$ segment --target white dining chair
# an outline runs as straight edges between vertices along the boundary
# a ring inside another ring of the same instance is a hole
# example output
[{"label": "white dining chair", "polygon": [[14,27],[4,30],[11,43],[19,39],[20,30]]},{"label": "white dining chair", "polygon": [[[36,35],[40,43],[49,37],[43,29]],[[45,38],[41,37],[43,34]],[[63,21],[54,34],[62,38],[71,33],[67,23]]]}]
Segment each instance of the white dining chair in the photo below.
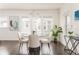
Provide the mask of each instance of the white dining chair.
[{"label": "white dining chair", "polygon": [[28,55],[29,51],[28,53],[28,38],[25,36],[21,34],[23,33],[19,33],[19,54],[24,54]]}]

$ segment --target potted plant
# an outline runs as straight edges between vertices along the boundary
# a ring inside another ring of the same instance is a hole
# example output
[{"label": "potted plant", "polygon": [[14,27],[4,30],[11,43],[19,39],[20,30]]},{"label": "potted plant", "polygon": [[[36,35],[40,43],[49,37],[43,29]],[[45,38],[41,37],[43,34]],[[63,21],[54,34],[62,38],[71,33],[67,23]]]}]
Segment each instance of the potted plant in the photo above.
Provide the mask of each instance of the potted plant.
[{"label": "potted plant", "polygon": [[69,37],[72,38],[73,36],[73,31],[68,31]]},{"label": "potted plant", "polygon": [[59,33],[62,33],[62,28],[57,26],[58,25],[55,25],[52,31],[52,35],[54,39],[54,42],[57,42],[57,39],[59,35]]}]

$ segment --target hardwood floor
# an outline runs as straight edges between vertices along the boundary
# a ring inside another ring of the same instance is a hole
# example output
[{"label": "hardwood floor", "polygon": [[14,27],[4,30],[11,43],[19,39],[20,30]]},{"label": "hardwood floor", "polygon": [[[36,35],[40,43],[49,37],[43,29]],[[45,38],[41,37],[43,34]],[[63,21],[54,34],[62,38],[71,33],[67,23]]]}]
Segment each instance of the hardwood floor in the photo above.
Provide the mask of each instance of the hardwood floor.
[{"label": "hardwood floor", "polygon": [[[1,41],[0,44],[0,54],[6,55],[4,54],[11,55],[19,55],[19,50],[18,52],[19,48],[19,45],[17,41]],[[64,47],[61,43],[57,43],[51,42],[52,50],[52,52],[53,50],[52,55],[64,55]]]},{"label": "hardwood floor", "polygon": [[56,55],[65,55],[64,50],[64,46],[59,42],[56,43],[52,42],[51,45],[52,43],[53,54]]},{"label": "hardwood floor", "polygon": [[18,53],[18,42],[16,41],[1,41],[0,46],[0,53],[2,51],[1,48],[4,48],[2,49],[7,51],[5,52],[4,50],[3,53],[4,54],[6,55],[6,52],[8,52],[9,55],[17,55]]}]

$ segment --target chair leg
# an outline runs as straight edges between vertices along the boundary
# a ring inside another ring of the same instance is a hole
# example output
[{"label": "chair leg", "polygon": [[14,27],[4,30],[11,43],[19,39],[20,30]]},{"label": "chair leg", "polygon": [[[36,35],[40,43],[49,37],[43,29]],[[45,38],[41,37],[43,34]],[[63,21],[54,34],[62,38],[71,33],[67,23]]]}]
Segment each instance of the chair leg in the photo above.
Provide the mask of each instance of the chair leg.
[{"label": "chair leg", "polygon": [[19,48],[18,53],[20,54],[21,47],[23,46],[23,43],[20,42],[19,44]]}]

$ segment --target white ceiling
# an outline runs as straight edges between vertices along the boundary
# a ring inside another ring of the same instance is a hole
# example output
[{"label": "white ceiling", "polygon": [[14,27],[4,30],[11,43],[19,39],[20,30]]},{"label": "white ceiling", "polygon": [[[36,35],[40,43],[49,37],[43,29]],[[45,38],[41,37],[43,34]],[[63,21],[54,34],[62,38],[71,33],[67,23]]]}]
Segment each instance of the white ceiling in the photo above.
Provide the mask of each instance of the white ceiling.
[{"label": "white ceiling", "polygon": [[22,9],[20,10],[24,9],[22,10],[31,9],[58,9],[64,4],[60,3],[0,3],[0,9],[3,10],[9,9],[7,10],[11,9],[15,9],[13,10],[20,9],[18,10]]}]

